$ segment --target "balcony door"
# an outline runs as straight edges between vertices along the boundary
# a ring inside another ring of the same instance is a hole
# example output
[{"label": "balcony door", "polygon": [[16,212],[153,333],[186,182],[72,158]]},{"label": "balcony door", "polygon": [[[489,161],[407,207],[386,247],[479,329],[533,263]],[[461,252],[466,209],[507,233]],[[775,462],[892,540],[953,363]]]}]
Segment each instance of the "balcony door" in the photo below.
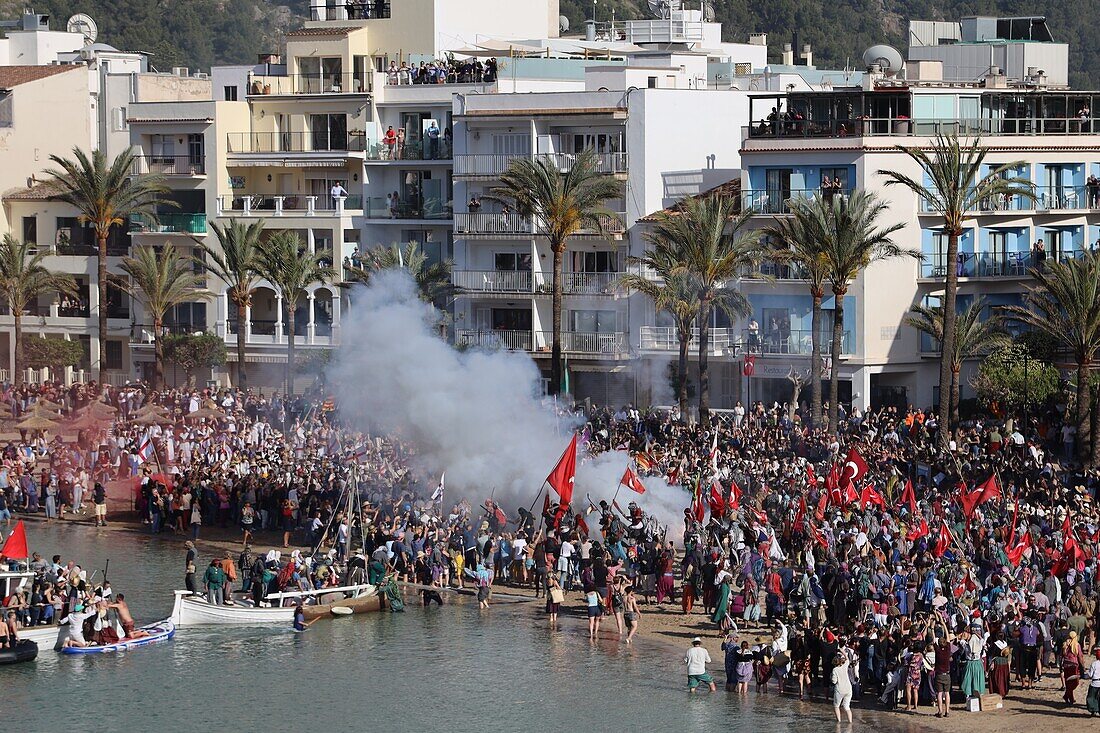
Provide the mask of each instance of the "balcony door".
[{"label": "balcony door", "polygon": [[791,196],[791,180],[793,169],[767,169],[765,176],[766,195],[767,199],[763,202],[758,202],[764,213],[778,213],[783,210],[785,203]]},{"label": "balcony door", "polygon": [[319,151],[344,151],[348,149],[347,114],[310,114],[310,126],[312,141],[312,150]]}]

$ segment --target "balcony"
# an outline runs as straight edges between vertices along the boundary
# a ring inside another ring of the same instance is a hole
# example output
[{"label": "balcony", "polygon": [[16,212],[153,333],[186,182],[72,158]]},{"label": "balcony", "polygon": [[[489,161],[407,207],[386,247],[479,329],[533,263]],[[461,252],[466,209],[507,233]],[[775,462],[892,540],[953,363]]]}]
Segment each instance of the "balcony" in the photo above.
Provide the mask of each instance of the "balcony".
[{"label": "balcony", "polygon": [[227,152],[231,154],[272,153],[361,152],[365,151],[366,141],[365,132],[360,129],[346,132],[331,134],[325,131],[311,132],[227,132]]},{"label": "balcony", "polygon": [[367,200],[366,217],[372,219],[417,220],[448,222],[454,217],[450,203],[437,198],[429,198],[422,202],[408,201],[399,201],[395,204],[385,197],[371,197]]},{"label": "balcony", "polygon": [[470,270],[452,270],[452,284],[462,291],[489,294],[493,293],[510,294],[529,294],[533,292],[534,279],[532,271]]},{"label": "balcony", "polygon": [[[467,154],[455,156],[454,163],[454,175],[458,177],[475,178],[479,177],[496,178],[506,171],[513,161],[528,156],[491,154]],[[604,174],[619,175],[627,173],[628,167],[628,153],[600,153],[597,160],[597,171]],[[579,153],[543,153],[534,156],[549,161],[563,172],[569,172]]]},{"label": "balcony", "polygon": [[362,72],[347,72],[304,74],[256,75],[249,77],[248,96],[287,96],[310,95],[355,94],[370,93],[373,72]]},{"label": "balcony", "polygon": [[[747,349],[748,353],[770,355],[810,355],[812,351],[812,331],[808,329],[804,330],[793,330],[787,329],[765,330],[755,336],[746,329],[741,332],[736,346],[741,349]],[[821,330],[819,337],[820,348],[823,354],[828,354],[831,348],[832,330]],[[852,354],[852,332],[847,331],[842,334],[841,345],[841,354]]]},{"label": "balcony", "polygon": [[500,213],[471,212],[454,214],[456,234],[477,235],[534,235],[534,226],[531,218],[514,213]]},{"label": "balcony", "polygon": [[145,234],[149,233],[168,234],[205,234],[207,230],[207,217],[205,213],[165,213],[157,215],[155,223],[147,217],[140,215],[132,217],[131,222],[135,228],[131,230],[131,234]]},{"label": "balcony", "polygon": [[[642,326],[639,330],[639,349],[647,351],[658,351],[679,352],[678,330],[674,327],[650,326]],[[739,348],[733,330],[725,328],[711,328],[708,334],[708,353],[715,355],[722,355],[730,351],[735,351]],[[689,345],[689,352],[698,352],[699,329],[693,328]]]},{"label": "balcony", "polygon": [[196,156],[184,155],[167,155],[151,156],[141,155],[135,156],[131,171],[132,175],[153,174],[170,177],[179,176],[189,177],[196,176],[206,176],[205,163],[201,154]]},{"label": "balcony", "polygon": [[1077,117],[990,119],[932,119],[884,118],[863,116],[837,119],[807,120],[763,120],[742,129],[743,139],[879,137],[896,137],[949,135],[956,134],[961,137],[1018,136],[1076,136],[1097,134],[1096,124],[1090,120],[1083,122]]},{"label": "balcony", "polygon": [[622,273],[612,272],[587,273],[583,272],[564,272],[563,277],[563,292],[569,295],[582,296],[586,295],[597,296],[607,296],[615,294],[617,282]]},{"label": "balcony", "polygon": [[456,345],[460,347],[475,348],[500,349],[518,351],[530,351],[532,347],[532,331],[500,330],[482,330],[460,329],[456,331]]},{"label": "balcony", "polygon": [[[1100,190],[1090,193],[1086,186],[1047,186],[1034,188],[1035,199],[1031,199],[1023,196],[1003,196],[983,203],[977,212],[987,214],[1023,212],[1088,211],[1100,209]],[[919,211],[924,214],[936,214],[940,213],[926,200],[920,199]]]},{"label": "balcony", "polygon": [[407,142],[400,145],[387,145],[383,143],[370,142],[367,146],[366,153],[366,160],[370,162],[429,161],[451,162],[453,153],[450,141],[443,139],[434,141],[430,140],[425,141]]},{"label": "balcony", "polygon": [[311,2],[310,7],[310,21],[372,20],[377,19],[387,19],[391,17],[391,5],[389,0],[369,0],[341,2]]},{"label": "balcony", "polygon": [[364,206],[362,196],[354,195],[334,199],[328,195],[314,195],[306,196],[237,193],[229,195],[222,195],[217,198],[218,216],[274,217],[287,216],[342,216],[347,212],[360,212]]},{"label": "balcony", "polygon": [[795,200],[804,200],[809,199],[816,195],[821,195],[829,199],[835,196],[847,197],[851,193],[850,189],[839,192],[834,191],[830,192],[817,189],[780,189],[748,189],[741,192],[741,204],[743,212],[752,209],[756,214],[765,215],[783,215],[791,213],[790,201]]},{"label": "balcony", "polygon": [[[604,333],[590,332],[567,332],[560,333],[563,352],[590,355],[621,355],[627,352],[627,343],[626,334],[622,332],[608,332]],[[537,332],[537,338],[540,352],[550,352],[552,344],[552,332]]]},{"label": "balcony", "polygon": [[[1011,251],[999,253],[972,253],[960,252],[956,270],[959,278],[1017,278],[1030,277],[1029,270],[1039,264],[1033,251]],[[946,254],[936,252],[921,263],[921,279],[942,280],[946,275]],[[1064,261],[1079,258],[1085,254],[1081,249],[1047,252],[1046,261]]]}]

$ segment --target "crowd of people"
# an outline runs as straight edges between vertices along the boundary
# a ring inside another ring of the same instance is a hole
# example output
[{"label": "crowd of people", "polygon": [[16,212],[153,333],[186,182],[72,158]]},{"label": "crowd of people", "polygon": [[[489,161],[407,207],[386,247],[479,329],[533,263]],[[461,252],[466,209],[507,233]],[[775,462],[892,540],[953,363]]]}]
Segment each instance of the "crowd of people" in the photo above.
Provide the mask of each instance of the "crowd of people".
[{"label": "crowd of people", "polygon": [[491,83],[497,80],[498,66],[496,58],[489,58],[484,61],[478,58],[458,59],[449,58],[440,60],[421,61],[419,65],[392,61],[386,72],[388,85],[429,84],[446,84]]},{"label": "crowd of people", "polygon": [[[934,706],[937,715],[949,715],[952,690],[981,705],[982,694],[1016,695],[1042,682],[1044,671],[1056,670],[1067,706],[1077,702],[1077,685],[1089,678],[1088,710],[1100,714],[1100,667],[1090,662],[1100,642],[1095,576],[1100,532],[1097,471],[1072,462],[1077,436],[1062,422],[1063,404],[1032,410],[1026,424],[1010,415],[964,421],[946,446],[938,442],[935,415],[916,408],[840,409],[836,430],[810,426],[806,409],[756,403],[691,426],[661,411],[595,409],[576,413],[581,462],[611,450],[629,453],[640,479],[683,498],[683,526],[664,527],[645,512],[646,497],[588,506],[569,505],[547,490],[541,514],[492,502],[450,501],[412,467],[416,449],[393,436],[369,436],[340,426],[338,406],[320,395],[293,399],[227,390],[150,390],[81,386],[9,389],[6,399],[14,415],[34,409],[41,399],[60,405],[61,415],[80,414],[94,400],[117,412],[108,429],[81,431],[74,442],[32,434],[5,447],[0,483],[6,508],[37,511],[32,496],[53,496],[57,507],[80,513],[91,486],[122,478],[135,482],[135,507],[149,531],[198,538],[205,527],[239,530],[244,552],[219,558],[201,571],[192,547],[186,563],[186,586],[217,603],[230,602],[237,585],[259,605],[271,591],[362,581],[380,585],[391,579],[414,584],[423,604],[442,603],[441,589],[472,587],[482,608],[490,605],[493,587],[506,584],[535,593],[555,625],[571,592],[580,591],[593,638],[605,619],[628,644],[653,606],[708,620],[721,640],[727,684],[731,689],[830,690],[840,719],[854,698],[874,696],[885,706]],[[290,551],[252,553],[261,540]],[[688,655],[688,668],[698,670],[706,649]],[[690,687],[708,683],[696,670]]]}]

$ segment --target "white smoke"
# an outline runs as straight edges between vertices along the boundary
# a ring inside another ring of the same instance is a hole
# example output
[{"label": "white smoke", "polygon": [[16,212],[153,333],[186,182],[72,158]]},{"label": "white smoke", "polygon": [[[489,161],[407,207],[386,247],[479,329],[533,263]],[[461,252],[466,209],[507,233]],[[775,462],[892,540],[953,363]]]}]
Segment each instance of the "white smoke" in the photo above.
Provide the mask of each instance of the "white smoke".
[{"label": "white smoke", "polygon": [[[397,433],[415,446],[419,470],[434,476],[446,470],[448,501],[463,495],[477,505],[492,494],[513,517],[518,506],[530,506],[578,425],[565,422],[538,397],[539,371],[528,354],[513,352],[459,351],[440,338],[436,312],[417,298],[415,286],[408,274],[396,270],[373,277],[370,287],[356,286],[353,309],[342,319],[342,344],[327,372],[344,417],[375,433]],[[578,512],[587,507],[586,495],[597,505],[600,499],[610,500],[630,458],[626,453],[610,452],[578,465],[573,504]],[[662,479],[648,479],[646,494],[640,497],[624,487],[619,493],[620,507],[633,500],[669,527],[669,537],[679,535],[687,495],[683,490],[667,486]]]}]

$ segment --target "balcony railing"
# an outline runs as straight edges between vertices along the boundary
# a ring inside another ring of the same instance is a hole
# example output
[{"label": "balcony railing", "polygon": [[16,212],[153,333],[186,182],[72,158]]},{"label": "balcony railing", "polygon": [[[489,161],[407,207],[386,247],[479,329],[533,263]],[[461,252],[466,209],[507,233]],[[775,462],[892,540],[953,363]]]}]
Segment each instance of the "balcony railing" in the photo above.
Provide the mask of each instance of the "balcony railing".
[{"label": "balcony railing", "polygon": [[391,17],[391,5],[389,0],[369,0],[341,2],[329,2],[312,2],[310,6],[310,17],[312,21],[387,19]]},{"label": "balcony railing", "polygon": [[[753,354],[792,355],[808,355],[812,353],[812,331],[808,329],[802,330],[778,329],[762,329],[757,335],[746,329],[741,332],[741,339],[736,346]],[[829,353],[832,336],[832,331],[823,329],[819,334],[820,347],[823,354]],[[848,330],[842,334],[841,345],[841,353],[846,354],[852,353],[852,333]]]},{"label": "balcony railing", "polygon": [[166,233],[203,234],[207,233],[207,217],[205,213],[163,213],[157,215],[155,222],[144,216],[139,215],[132,217],[132,222],[137,231],[147,233]]},{"label": "balcony railing", "polygon": [[[454,175],[459,176],[497,176],[506,171],[514,160],[529,156],[506,154],[467,154],[454,157]],[[626,173],[628,168],[628,153],[600,153],[597,159],[597,172],[608,174],[619,174]],[[562,172],[570,171],[579,154],[575,153],[542,153],[534,157],[551,161]]]},{"label": "balcony railing", "polygon": [[309,132],[235,132],[227,133],[228,153],[284,153],[307,152],[363,152],[366,144],[365,131],[353,130],[345,133]]},{"label": "balcony railing", "polygon": [[[602,354],[606,355],[621,354],[625,352],[627,343],[626,334],[622,332],[566,332],[560,333],[563,352],[598,355]],[[550,351],[553,339],[552,332],[538,332],[539,351]]]},{"label": "balcony railing", "polygon": [[310,95],[370,93],[373,72],[338,72],[330,73],[269,75],[251,77],[248,86],[248,95]]},{"label": "balcony railing", "polygon": [[[1016,251],[999,253],[972,253],[960,252],[956,270],[958,277],[1028,277],[1028,270],[1039,265],[1040,259],[1034,251]],[[921,278],[937,279],[946,277],[946,258],[945,253],[935,253],[922,262],[921,271]],[[1084,255],[1084,251],[1079,249],[1066,249],[1045,253],[1044,261],[1065,261],[1079,258]]]},{"label": "balcony railing", "polygon": [[1076,118],[949,119],[862,118],[848,119],[812,120],[763,120],[743,129],[744,138],[799,138],[814,137],[823,138],[885,136],[930,136],[955,134],[970,137],[974,136],[1091,135],[1100,131],[1100,125],[1093,121]]},{"label": "balcony railing", "polygon": [[564,272],[563,277],[563,292],[572,295],[613,295],[616,289],[615,284],[622,273],[612,272],[591,273],[577,272]]},{"label": "balcony railing", "polygon": [[200,176],[205,175],[205,163],[201,156],[179,155],[168,155],[152,156],[140,155],[134,157],[132,172],[135,176],[148,173],[167,176]]},{"label": "balcony railing", "polygon": [[472,270],[453,270],[452,275],[452,283],[458,288],[465,291],[488,293],[529,293],[533,292],[534,279],[532,271]]},{"label": "balcony railing", "polygon": [[460,346],[498,349],[531,351],[532,347],[532,331],[504,330],[484,330],[458,329],[456,333],[456,344]]},{"label": "balcony railing", "polygon": [[367,201],[367,217],[374,219],[393,219],[450,220],[453,216],[452,209],[449,203],[436,198],[425,199],[422,203],[405,201],[394,202],[384,197],[370,197]]},{"label": "balcony railing", "polygon": [[760,214],[767,214],[771,215],[791,213],[790,200],[809,199],[816,195],[820,195],[828,199],[835,197],[845,197],[851,194],[850,189],[842,191],[832,191],[817,189],[749,189],[741,192],[743,210],[751,209]]},{"label": "balcony railing", "polygon": [[367,147],[366,154],[366,159],[371,161],[432,160],[449,161],[452,157],[452,146],[450,141],[441,138],[437,140],[416,141],[399,144],[388,145],[383,142],[370,142]]},{"label": "balcony railing", "polygon": [[477,212],[475,213],[455,213],[455,232],[461,234],[484,234],[488,235],[511,234],[519,234],[530,235],[534,233],[532,218],[513,213],[495,213]]},{"label": "balcony railing", "polygon": [[348,211],[361,211],[363,206],[362,196],[351,195],[334,199],[328,195],[313,195],[305,196],[238,193],[220,196],[217,200],[219,216],[299,216],[332,215],[339,216]]},{"label": "balcony railing", "polygon": [[[1075,211],[1100,209],[1100,188],[1091,190],[1086,186],[1046,186],[1034,188],[1034,199],[1023,196],[1001,196],[985,202],[981,206],[980,211],[989,213],[1027,211],[1058,211],[1062,210]],[[926,199],[920,199],[920,209],[922,213],[940,213]]]},{"label": "balcony railing", "polygon": [[[679,351],[679,338],[678,331],[675,327],[643,326],[639,330],[639,348],[643,350],[672,351]],[[708,333],[708,352],[716,354],[728,350],[731,346],[736,344],[736,339],[730,329],[724,328],[711,328]],[[699,328],[693,328],[691,334],[689,344],[698,344]]]}]

